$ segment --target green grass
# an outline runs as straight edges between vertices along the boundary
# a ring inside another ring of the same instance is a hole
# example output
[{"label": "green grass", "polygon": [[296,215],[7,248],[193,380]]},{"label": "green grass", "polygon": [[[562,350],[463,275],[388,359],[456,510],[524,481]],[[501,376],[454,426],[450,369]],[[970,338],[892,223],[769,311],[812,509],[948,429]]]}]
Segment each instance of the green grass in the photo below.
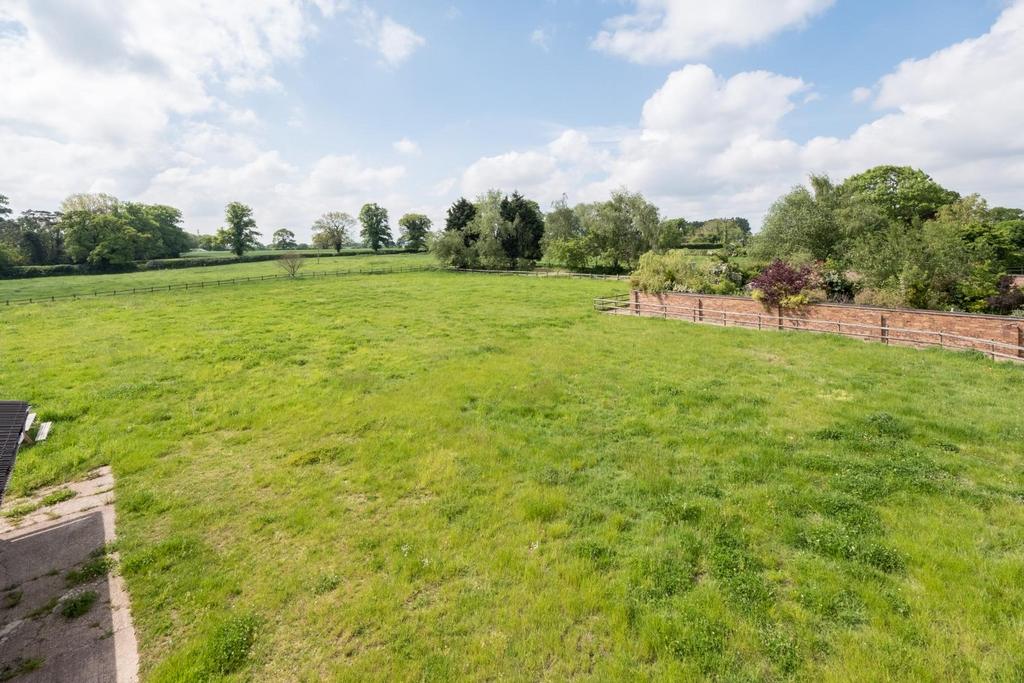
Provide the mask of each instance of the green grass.
[{"label": "green grass", "polygon": [[38,658],[28,659],[21,659],[19,658],[10,663],[0,666],[0,681],[8,681],[36,670],[42,665],[43,660]]},{"label": "green grass", "polygon": [[43,506],[51,506],[72,499],[78,495],[74,490],[63,488],[52,492],[42,498],[41,502]]},{"label": "green grass", "polygon": [[104,555],[99,555],[88,560],[79,568],[68,571],[65,576],[65,580],[68,586],[75,586],[94,581],[106,575],[111,566],[111,562],[109,558]]},{"label": "green grass", "polygon": [[[134,273],[57,276],[0,280],[0,311],[8,300],[74,295],[89,296],[96,292],[106,293],[115,290],[156,287],[204,281],[209,282],[238,278],[283,275],[284,271],[273,260],[229,265],[147,271]],[[414,254],[353,256],[340,258],[306,258],[301,273],[346,271],[385,267],[432,266],[438,264],[431,254]]]},{"label": "green grass", "polygon": [[15,494],[62,482],[107,462],[115,469],[121,569],[132,596],[144,677],[152,681],[224,676],[263,680],[657,679],[662,680],[1016,680],[1024,673],[1024,423],[1024,369],[967,354],[894,348],[830,336],[738,330],[594,313],[590,298],[626,290],[622,283],[439,273],[256,283],[248,286],[11,308],[0,320],[0,384],[9,396],[27,399],[58,426],[49,440],[21,453],[12,483]]},{"label": "green grass", "polygon": [[84,591],[66,599],[61,605],[60,612],[66,619],[74,619],[82,616],[89,612],[98,597],[98,593],[94,591]]},{"label": "green grass", "polygon": [[[308,249],[291,249],[287,250],[275,249],[261,249],[246,251],[245,256],[268,255],[283,255],[289,253],[329,255],[333,257],[335,253],[333,249],[320,249],[310,248]],[[182,254],[180,258],[223,258],[228,259],[234,257],[233,251],[200,251],[196,250]],[[341,257],[357,257],[369,252],[367,247],[341,249]]]}]

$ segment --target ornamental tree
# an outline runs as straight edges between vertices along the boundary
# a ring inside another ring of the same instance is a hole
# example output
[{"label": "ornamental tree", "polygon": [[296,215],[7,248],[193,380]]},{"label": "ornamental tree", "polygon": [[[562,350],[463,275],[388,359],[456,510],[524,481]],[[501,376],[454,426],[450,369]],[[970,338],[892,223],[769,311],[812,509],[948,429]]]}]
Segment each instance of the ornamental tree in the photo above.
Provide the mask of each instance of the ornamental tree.
[{"label": "ornamental tree", "polygon": [[816,279],[814,269],[807,265],[797,267],[780,260],[775,260],[757,276],[751,280],[752,296],[766,307],[780,312],[786,308],[793,308],[805,305],[810,302],[806,292],[814,286]]}]

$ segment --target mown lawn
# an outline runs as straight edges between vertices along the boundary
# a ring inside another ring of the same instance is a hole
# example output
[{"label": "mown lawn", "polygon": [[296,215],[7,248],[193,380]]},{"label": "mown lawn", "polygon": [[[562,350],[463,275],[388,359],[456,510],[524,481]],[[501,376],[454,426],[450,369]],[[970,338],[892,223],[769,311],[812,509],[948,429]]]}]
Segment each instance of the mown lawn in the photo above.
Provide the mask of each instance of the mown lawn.
[{"label": "mown lawn", "polygon": [[50,440],[19,458],[13,485],[20,493],[110,463],[116,472],[122,570],[131,592],[145,679],[159,681],[217,678],[267,680],[697,680],[1020,680],[1024,671],[1024,369],[964,354],[892,348],[835,337],[725,329],[594,313],[589,299],[626,288],[618,283],[438,273],[256,283],[247,286],[10,308],[0,319],[0,384],[6,397],[29,399],[55,426]]}]

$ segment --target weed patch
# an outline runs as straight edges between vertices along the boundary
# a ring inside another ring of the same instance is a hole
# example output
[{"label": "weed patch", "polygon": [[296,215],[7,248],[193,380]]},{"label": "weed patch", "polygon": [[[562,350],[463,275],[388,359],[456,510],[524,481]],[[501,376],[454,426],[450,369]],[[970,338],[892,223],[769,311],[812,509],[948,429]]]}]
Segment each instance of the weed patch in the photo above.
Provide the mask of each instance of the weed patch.
[{"label": "weed patch", "polygon": [[61,615],[67,619],[75,619],[89,612],[99,595],[94,591],[85,591],[72,596],[61,603],[60,610]]},{"label": "weed patch", "polygon": [[51,506],[72,499],[78,495],[73,489],[63,488],[53,492],[44,497],[41,502],[43,506]]}]

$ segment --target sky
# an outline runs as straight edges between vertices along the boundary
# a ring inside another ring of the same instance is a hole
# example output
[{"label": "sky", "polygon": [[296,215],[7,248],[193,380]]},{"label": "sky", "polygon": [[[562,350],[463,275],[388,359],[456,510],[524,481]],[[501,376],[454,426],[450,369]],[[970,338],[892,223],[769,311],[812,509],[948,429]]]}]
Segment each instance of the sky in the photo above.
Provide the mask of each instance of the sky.
[{"label": "sky", "polygon": [[774,200],[815,172],[838,180],[877,164],[913,165],[960,193],[980,193],[995,205],[1024,207],[1024,0],[373,0],[0,0],[0,190],[16,209],[55,209],[70,193],[95,192],[181,208],[188,231],[208,234],[222,225],[224,206],[232,200],[249,204],[265,237],[285,226],[305,240],[316,217],[329,210],[356,214],[366,201],[387,207],[394,223],[406,212],[426,213],[440,228],[447,207],[460,196],[473,197],[489,189],[519,190],[545,207],[565,195],[571,203],[602,200],[619,187],[644,193],[668,217],[743,216],[757,226]]}]

